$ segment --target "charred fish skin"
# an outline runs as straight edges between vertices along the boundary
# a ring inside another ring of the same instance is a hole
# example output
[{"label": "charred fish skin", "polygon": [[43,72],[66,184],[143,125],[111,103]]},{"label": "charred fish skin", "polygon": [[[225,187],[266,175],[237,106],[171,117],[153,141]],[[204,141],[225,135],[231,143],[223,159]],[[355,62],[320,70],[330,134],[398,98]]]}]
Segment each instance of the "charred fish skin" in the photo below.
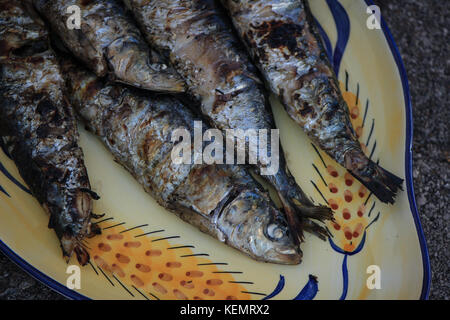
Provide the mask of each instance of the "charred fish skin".
[{"label": "charred fish skin", "polygon": [[[130,16],[126,14],[122,6],[111,0],[94,0],[90,1],[78,0],[33,0],[35,6],[38,10],[49,22],[53,29],[63,41],[65,45],[76,57],[82,61],[99,76],[111,75],[116,81],[149,90],[163,92],[179,93],[184,91],[184,83],[174,70],[165,64],[161,56],[149,48]],[[80,29],[69,29],[67,22],[71,14],[66,11],[70,6],[78,6],[81,11]]]},{"label": "charred fish skin", "polygon": [[403,180],[382,168],[367,158],[360,146],[350,120],[348,108],[342,96],[336,76],[329,62],[317,31],[307,1],[303,0],[221,0],[229,12],[234,25],[272,91],[279,96],[289,116],[300,125],[312,140],[333,158],[347,169],[382,201],[388,203],[394,203],[395,195],[402,186]]},{"label": "charred fish skin", "polygon": [[91,223],[92,211],[92,199],[97,197],[91,190],[82,151],[78,144],[78,134],[74,116],[63,95],[64,80],[61,76],[60,69],[55,56],[48,46],[48,37],[43,24],[26,3],[21,1],[0,0],[0,32],[10,35],[4,38],[7,50],[3,51],[0,61],[0,134],[10,155],[16,164],[21,175],[29,187],[33,195],[50,215],[49,227],[54,229],[61,243],[64,256],[68,258],[75,252],[81,265],[88,263],[89,255],[82,244],[83,238],[98,232],[98,228]]},{"label": "charred fish skin", "polygon": [[[200,104],[201,111],[212,126],[222,130],[230,129],[255,130],[264,129],[269,130],[276,127],[265,92],[256,70],[238,39],[232,32],[232,26],[228,23],[219,4],[212,0],[152,0],[148,1],[126,0],[125,4],[132,11],[148,42],[160,51],[167,53],[170,61],[186,82],[189,94]],[[303,239],[301,221],[311,218],[322,220],[331,218],[331,211],[327,208],[314,206],[297,184],[287,168],[282,150],[279,154],[280,160],[280,170],[274,175],[264,176],[277,190],[283,203],[292,230],[298,234],[299,241]],[[263,168],[265,164],[259,163],[257,169]],[[247,138],[250,144],[252,138]]]},{"label": "charred fish skin", "polygon": [[[48,34],[43,22],[32,9],[30,3],[25,2],[20,6],[17,5],[17,1],[13,1],[10,3],[7,1],[0,1],[0,59],[7,59],[13,51],[17,51],[16,54],[27,54],[26,50],[35,51],[44,51],[48,45]],[[23,12],[28,12],[25,16]],[[19,17],[22,19],[18,22]]]},{"label": "charred fish skin", "polygon": [[176,144],[171,138],[172,132],[182,127],[193,133],[194,115],[174,97],[152,95],[115,84],[107,83],[69,63],[64,68],[64,73],[67,77],[69,95],[74,107],[91,132],[99,136],[116,160],[132,174],[148,193],[154,197],[160,205],[177,214],[180,218],[204,232],[259,261],[283,264],[298,264],[301,260],[301,251],[289,232],[284,216],[275,206],[269,197],[243,168],[238,166],[216,165],[175,164],[170,157]]}]

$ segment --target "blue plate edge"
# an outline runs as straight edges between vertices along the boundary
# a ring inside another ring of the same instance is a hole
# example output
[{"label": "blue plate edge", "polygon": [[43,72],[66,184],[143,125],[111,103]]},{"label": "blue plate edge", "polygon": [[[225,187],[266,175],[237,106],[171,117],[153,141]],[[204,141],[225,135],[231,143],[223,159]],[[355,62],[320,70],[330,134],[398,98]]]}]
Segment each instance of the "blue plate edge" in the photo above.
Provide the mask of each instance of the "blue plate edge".
[{"label": "blue plate edge", "polygon": [[23,259],[11,249],[0,239],[0,249],[9,259],[34,278],[53,290],[66,297],[75,300],[89,300],[91,299],[75,291],[68,288],[59,282],[48,276],[33,266]]},{"label": "blue plate edge", "polygon": [[[408,79],[405,67],[398,48],[387,24],[381,15],[381,24],[383,32],[391,50],[391,52],[397,65],[402,83],[405,102],[406,120],[405,164],[406,174],[405,178],[406,182],[407,192],[411,212],[412,212],[421,248],[423,266],[424,272],[421,295],[420,296],[420,300],[427,300],[429,296],[431,280],[431,270],[428,250],[416,203],[413,184],[412,167],[413,120],[412,111],[412,105]],[[373,0],[364,0],[368,6],[375,5]]]}]

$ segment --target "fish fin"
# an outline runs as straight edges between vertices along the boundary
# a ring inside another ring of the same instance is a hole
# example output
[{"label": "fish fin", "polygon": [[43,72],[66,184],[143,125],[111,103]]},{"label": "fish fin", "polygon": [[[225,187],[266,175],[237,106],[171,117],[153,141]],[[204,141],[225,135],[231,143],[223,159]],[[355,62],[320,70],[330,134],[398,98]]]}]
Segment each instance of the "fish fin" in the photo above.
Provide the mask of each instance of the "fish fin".
[{"label": "fish fin", "polygon": [[291,232],[296,240],[300,243],[304,241],[304,231],[311,233],[324,240],[328,237],[328,233],[325,228],[310,220],[311,218],[322,222],[328,220],[333,220],[333,214],[330,208],[323,206],[307,206],[291,203],[294,201],[288,201],[280,195],[280,196]]},{"label": "fish fin", "polygon": [[312,219],[318,220],[322,222],[328,220],[332,221],[334,220],[332,211],[329,207],[323,206],[314,206],[310,207],[302,206],[297,206],[300,213],[302,217]]},{"label": "fish fin", "polygon": [[297,245],[298,245],[304,241],[304,237],[302,223],[302,217],[296,211],[295,207],[290,205],[286,199],[280,194],[279,195],[280,199],[283,205],[284,211],[288,225],[290,231],[296,244]]},{"label": "fish fin", "polygon": [[326,220],[333,220],[333,212],[329,207],[316,205],[309,199],[290,174],[287,175],[279,174],[278,179],[271,183],[277,188],[277,193],[284,209],[291,232],[297,238],[299,242],[303,242],[304,237],[302,232],[307,231],[318,235],[317,228],[304,228],[312,225],[308,219],[314,219],[322,222]]},{"label": "fish fin", "polygon": [[307,219],[304,219],[302,226],[305,231],[310,233],[320,238],[321,240],[326,241],[329,235],[329,233],[327,229],[312,221]]},{"label": "fish fin", "polygon": [[403,190],[402,185],[404,180],[384,169],[382,167],[370,160],[369,161],[368,165],[361,170],[356,170],[350,171],[355,178],[357,179],[366,187],[380,200],[385,203],[393,204],[397,193],[399,190]]},{"label": "fish fin", "polygon": [[301,229],[316,236],[325,241],[328,237],[328,233],[326,229],[310,219],[314,219],[323,222],[327,220],[334,221],[332,210],[330,208],[323,206],[308,207],[304,206],[297,206],[297,212],[300,216],[301,222]]},{"label": "fish fin", "polygon": [[99,235],[103,232],[101,232],[101,228],[96,224],[95,223],[91,223],[90,225],[90,229],[88,234],[87,235],[88,238],[91,238],[97,235]]},{"label": "fish fin", "polygon": [[286,214],[287,221],[289,226],[289,229],[293,237],[296,244],[297,245],[298,245],[304,241],[304,235],[303,230],[302,219],[297,215],[293,212],[286,212],[289,210],[285,210]]},{"label": "fish fin", "polygon": [[81,266],[83,266],[87,264],[90,260],[90,256],[86,249],[81,244],[77,244],[74,248],[74,251],[76,255],[78,261]]}]

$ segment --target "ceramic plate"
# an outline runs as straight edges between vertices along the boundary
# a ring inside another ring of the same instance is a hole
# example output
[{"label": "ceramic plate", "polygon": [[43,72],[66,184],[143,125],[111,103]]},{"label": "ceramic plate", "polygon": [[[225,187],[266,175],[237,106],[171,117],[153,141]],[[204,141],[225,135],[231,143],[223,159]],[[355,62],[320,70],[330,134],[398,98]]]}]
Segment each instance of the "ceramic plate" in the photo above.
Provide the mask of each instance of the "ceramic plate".
[{"label": "ceramic plate", "polygon": [[[404,191],[399,194],[395,205],[382,204],[338,165],[311,143],[296,124],[290,120],[276,98],[271,100],[290,168],[300,185],[317,203],[328,204],[334,209],[336,222],[326,225],[333,236],[326,242],[309,235],[303,245],[303,264],[296,266],[282,266],[257,262],[198,231],[156,204],[121,166],[115,163],[101,142],[80,127],[81,139],[93,188],[102,198],[95,203],[95,212],[107,214],[100,223],[104,234],[88,241],[92,259],[91,264],[81,268],[81,289],[71,290],[66,287],[68,266],[62,258],[57,238],[53,231],[47,228],[48,218],[37,202],[29,193],[15,166],[5,153],[0,152],[0,247],[9,257],[33,276],[64,295],[77,299],[298,299],[425,299],[428,295],[430,275],[427,250],[414,199],[411,171],[412,118],[408,84],[401,59],[386,25],[382,21],[382,29],[368,30],[366,23],[369,16],[366,11],[370,1],[356,0],[315,0],[310,2],[331,60],[338,75],[345,98],[349,106],[352,120],[364,149],[370,157],[405,180]],[[366,283],[374,265],[379,268],[380,288],[373,288]],[[68,264],[76,264],[73,258]]]}]

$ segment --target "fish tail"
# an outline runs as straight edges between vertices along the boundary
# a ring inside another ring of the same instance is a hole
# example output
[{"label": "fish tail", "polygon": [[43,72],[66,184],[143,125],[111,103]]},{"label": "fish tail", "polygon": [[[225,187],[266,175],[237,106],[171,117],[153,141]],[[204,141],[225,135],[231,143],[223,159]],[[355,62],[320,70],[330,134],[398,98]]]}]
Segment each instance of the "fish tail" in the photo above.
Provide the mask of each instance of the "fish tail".
[{"label": "fish tail", "polygon": [[322,240],[326,241],[327,237],[328,239],[329,234],[328,230],[324,227],[311,220],[305,219],[302,224],[303,229],[308,232],[318,237]]},{"label": "fish tail", "polygon": [[314,206],[310,207],[302,206],[297,206],[297,210],[299,211],[301,216],[305,218],[314,219],[323,222],[327,220],[333,220],[333,214],[332,210],[328,207],[324,206]]},{"label": "fish tail", "polygon": [[317,227],[312,228],[313,223],[309,221],[312,219],[322,222],[333,219],[333,213],[331,209],[325,206],[318,206],[313,203],[296,182],[294,178],[288,170],[279,170],[277,174],[273,176],[269,176],[269,180],[276,190],[283,206],[291,232],[301,243],[304,237],[302,232],[306,231],[317,235],[320,234],[325,234],[322,232],[318,232],[319,228]]},{"label": "fish tail", "polygon": [[304,236],[304,231],[311,233],[324,240],[326,239],[328,234],[326,229],[311,220],[312,219],[322,222],[329,220],[333,220],[333,214],[330,208],[323,206],[306,206],[299,203],[296,199],[288,201],[281,195],[279,195],[284,207],[291,232],[294,236],[294,238],[298,239],[299,243],[303,242]]},{"label": "fish tail", "polygon": [[297,246],[298,245],[304,241],[303,224],[302,218],[298,216],[295,212],[288,207],[287,208],[285,207],[286,218],[289,228],[290,231]]},{"label": "fish tail", "polygon": [[90,260],[90,256],[86,248],[81,243],[77,243],[74,248],[74,251],[78,261],[81,266],[85,266]]},{"label": "fish tail", "polygon": [[403,190],[402,185],[404,180],[386,170],[377,164],[370,160],[369,160],[368,164],[361,170],[349,170],[353,175],[379,199],[383,202],[393,204],[397,193],[399,190]]},{"label": "fish tail", "polygon": [[303,231],[310,233],[318,237],[323,240],[326,240],[328,237],[328,233],[326,229],[317,223],[312,220],[313,219],[317,221],[324,222],[328,220],[333,221],[333,214],[332,210],[328,207],[324,206],[315,206],[311,207],[303,206],[296,206],[296,211],[301,221],[301,227]]}]

